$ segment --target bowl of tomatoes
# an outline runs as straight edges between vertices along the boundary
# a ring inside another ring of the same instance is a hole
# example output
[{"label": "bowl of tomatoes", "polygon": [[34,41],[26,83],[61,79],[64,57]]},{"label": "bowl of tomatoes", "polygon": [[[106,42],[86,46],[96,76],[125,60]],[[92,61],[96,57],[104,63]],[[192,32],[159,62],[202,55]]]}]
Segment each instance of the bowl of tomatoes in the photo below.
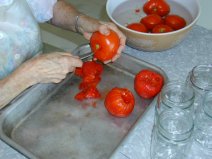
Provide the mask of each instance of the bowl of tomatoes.
[{"label": "bowl of tomatoes", "polygon": [[127,45],[133,48],[140,50],[152,52],[157,52],[167,50],[171,48],[176,46],[184,40],[193,27],[197,21],[200,15],[200,6],[198,0],[136,0],[107,0],[106,7],[107,14],[111,21],[117,25],[122,32],[126,35],[127,39]]}]

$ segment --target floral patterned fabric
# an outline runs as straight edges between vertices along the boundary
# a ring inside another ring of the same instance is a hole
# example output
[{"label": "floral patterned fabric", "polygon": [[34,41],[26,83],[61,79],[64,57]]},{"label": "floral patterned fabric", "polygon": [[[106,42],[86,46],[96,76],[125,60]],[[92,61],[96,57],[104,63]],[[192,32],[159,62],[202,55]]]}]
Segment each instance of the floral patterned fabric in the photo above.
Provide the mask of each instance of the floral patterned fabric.
[{"label": "floral patterned fabric", "polygon": [[42,49],[42,44],[40,34],[40,30],[37,22],[43,22],[47,21],[52,18],[53,14],[53,6],[56,2],[56,0],[0,0],[0,79],[5,77],[12,72],[21,64],[28,59],[40,53]]}]

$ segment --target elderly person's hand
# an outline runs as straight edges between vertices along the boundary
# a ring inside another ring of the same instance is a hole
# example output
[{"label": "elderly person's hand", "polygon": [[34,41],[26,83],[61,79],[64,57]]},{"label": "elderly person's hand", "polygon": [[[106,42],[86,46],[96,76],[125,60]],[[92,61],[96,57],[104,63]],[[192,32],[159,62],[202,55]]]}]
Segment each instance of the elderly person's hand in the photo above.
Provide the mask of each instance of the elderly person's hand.
[{"label": "elderly person's hand", "polygon": [[2,80],[0,80],[0,108],[6,105],[7,104],[14,98],[23,91],[29,87],[35,84],[40,83],[58,83],[65,78],[68,73],[74,71],[76,67],[80,67],[82,66],[82,62],[79,57],[74,56],[69,53],[57,52],[53,52],[55,53],[52,53],[40,55],[29,60],[24,63],[19,67],[11,74]]},{"label": "elderly person's hand", "polygon": [[74,71],[76,67],[80,67],[82,66],[82,62],[78,56],[74,56],[69,53],[57,52],[53,52],[55,53],[44,54],[31,59],[22,65],[21,68],[23,72],[27,71],[27,75],[26,76],[30,79],[28,80],[33,80],[34,84],[39,83],[48,83],[52,82],[54,83],[58,83],[65,78],[68,73]]},{"label": "elderly person's hand", "polygon": [[109,29],[110,29],[116,32],[118,35],[120,39],[120,46],[116,55],[112,58],[112,62],[116,60],[116,59],[120,57],[121,53],[123,50],[125,46],[126,38],[124,34],[115,26],[116,25],[110,22],[105,22],[99,21],[93,18],[89,17],[85,15],[79,15],[77,23],[78,30],[83,34],[85,38],[89,40],[91,37],[93,32],[97,31],[101,31],[99,32],[105,35],[108,35],[109,33]]}]

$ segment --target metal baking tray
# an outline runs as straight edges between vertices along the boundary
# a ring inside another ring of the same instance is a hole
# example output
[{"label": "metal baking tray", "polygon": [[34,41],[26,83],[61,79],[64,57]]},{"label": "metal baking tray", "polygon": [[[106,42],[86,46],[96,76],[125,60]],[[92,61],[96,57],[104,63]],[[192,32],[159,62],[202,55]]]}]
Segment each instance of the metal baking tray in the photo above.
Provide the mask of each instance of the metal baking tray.
[{"label": "metal baking tray", "polygon": [[[98,88],[102,96],[100,99],[80,101],[74,100],[74,95],[79,91],[78,86],[81,79],[73,74],[74,73],[69,74],[65,80],[58,84],[39,84],[32,87],[24,92],[14,100],[1,112],[0,119],[0,136],[5,142],[28,158],[39,159],[106,159],[110,158],[121,142],[129,133],[131,129],[142,116],[142,115],[153,100],[147,100],[139,97],[134,90],[134,76],[142,69],[147,68],[158,72],[166,78],[166,74],[159,68],[149,63],[135,58],[123,52],[121,57],[113,63],[105,64],[101,82],[98,86]],[[118,118],[109,114],[105,108],[104,103],[104,99],[108,91],[114,87],[125,87],[132,91],[135,97],[135,106],[134,110],[130,116],[125,118]],[[92,59],[92,53],[88,44],[79,47],[73,52],[75,55],[79,55],[84,61]],[[48,49],[54,50],[50,46]]]}]

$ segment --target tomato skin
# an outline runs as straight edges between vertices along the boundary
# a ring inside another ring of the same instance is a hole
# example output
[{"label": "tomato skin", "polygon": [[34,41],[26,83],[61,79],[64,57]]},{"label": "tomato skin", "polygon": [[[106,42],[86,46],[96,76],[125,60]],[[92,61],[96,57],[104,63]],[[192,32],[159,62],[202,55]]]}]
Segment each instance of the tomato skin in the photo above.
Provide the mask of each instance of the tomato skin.
[{"label": "tomato skin", "polygon": [[101,81],[101,77],[99,76],[95,76],[91,75],[89,76],[85,76],[82,80],[82,81],[79,85],[79,89],[84,89],[88,87],[92,87],[90,86],[94,87],[98,87],[97,86],[100,82]]},{"label": "tomato skin", "polygon": [[150,70],[144,69],[145,70],[141,70],[138,74],[136,74],[134,81],[134,88],[138,95],[143,98],[148,99],[152,98],[158,94],[162,88],[164,81],[164,80],[163,76],[156,72]]},{"label": "tomato skin", "polygon": [[87,61],[83,63],[82,70],[83,76],[87,76],[91,75],[98,76],[102,73],[103,69],[102,63],[101,65],[100,63],[93,61]]},{"label": "tomato skin", "polygon": [[104,35],[102,34],[98,31],[93,33],[90,39],[90,44],[91,50],[92,50],[94,54],[94,58],[95,58],[103,62],[110,60],[117,54],[118,49],[120,45],[120,40],[116,32],[110,30],[110,34],[108,35]]},{"label": "tomato skin", "polygon": [[100,98],[101,96],[101,95],[96,87],[87,87],[80,92],[75,95],[75,99],[80,100],[81,101],[85,99],[89,99]]},{"label": "tomato skin", "polygon": [[94,76],[98,76],[102,73],[103,69],[102,63],[101,65],[100,63],[93,61],[87,61],[83,63],[82,67],[79,67],[75,69],[75,75],[76,75],[83,78],[83,77],[92,75]]},{"label": "tomato skin", "polygon": [[170,11],[170,7],[168,3],[164,0],[148,0],[143,6],[143,10],[147,15],[152,14],[156,14],[162,17],[168,15]]},{"label": "tomato skin", "polygon": [[101,81],[101,77],[100,76],[103,71],[103,65],[95,61],[87,61],[85,62],[84,62],[82,67],[80,68],[76,68],[75,72],[75,76],[76,75],[82,78],[82,80],[80,84],[79,83],[79,88],[81,91],[75,95],[75,99],[80,100],[80,101],[86,99],[96,98],[100,98],[101,95],[96,87],[97,87],[98,83]]},{"label": "tomato skin", "polygon": [[156,25],[164,23],[163,22],[163,21],[161,17],[159,15],[155,14],[150,14],[152,15],[148,15],[142,18],[141,17],[140,23],[143,23],[145,25],[147,29],[152,30]]},{"label": "tomato skin", "polygon": [[157,25],[152,29],[152,33],[165,33],[173,31],[173,30],[170,26],[163,24],[159,24]]},{"label": "tomato skin", "polygon": [[132,24],[128,24],[127,27],[128,28],[135,31],[142,32],[147,32],[147,29],[145,25],[141,23],[130,23]]},{"label": "tomato skin", "polygon": [[116,87],[112,89],[111,89],[106,96],[104,104],[109,113],[113,115],[113,116],[120,117],[126,117],[130,115],[134,108],[135,102],[134,96],[131,91],[130,91],[126,88],[120,88]]},{"label": "tomato skin", "polygon": [[165,24],[170,26],[171,27],[175,30],[178,30],[186,26],[186,22],[184,18],[178,15],[171,14],[173,15],[167,15],[165,18]]}]

